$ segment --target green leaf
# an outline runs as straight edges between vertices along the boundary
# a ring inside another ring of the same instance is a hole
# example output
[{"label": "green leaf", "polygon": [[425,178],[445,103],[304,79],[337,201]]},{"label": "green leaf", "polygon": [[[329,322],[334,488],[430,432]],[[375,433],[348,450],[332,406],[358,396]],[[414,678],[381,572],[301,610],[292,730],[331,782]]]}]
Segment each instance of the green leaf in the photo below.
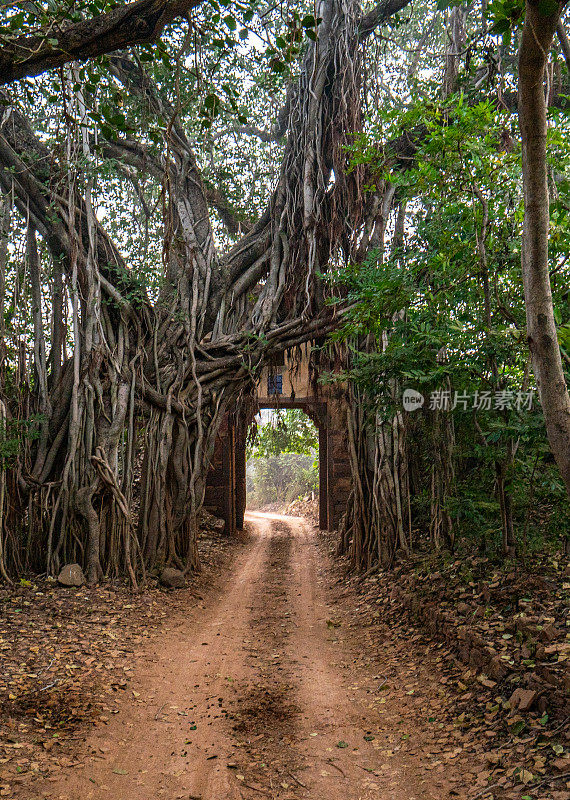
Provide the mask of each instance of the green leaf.
[{"label": "green leaf", "polygon": [[494,24],[492,28],[493,32],[497,34],[504,33],[510,29],[511,24],[509,19],[505,18],[499,18]]},{"label": "green leaf", "polygon": [[287,68],[286,64],[280,60],[275,58],[270,61],[270,66],[271,70],[277,73],[281,74],[286,72]]}]

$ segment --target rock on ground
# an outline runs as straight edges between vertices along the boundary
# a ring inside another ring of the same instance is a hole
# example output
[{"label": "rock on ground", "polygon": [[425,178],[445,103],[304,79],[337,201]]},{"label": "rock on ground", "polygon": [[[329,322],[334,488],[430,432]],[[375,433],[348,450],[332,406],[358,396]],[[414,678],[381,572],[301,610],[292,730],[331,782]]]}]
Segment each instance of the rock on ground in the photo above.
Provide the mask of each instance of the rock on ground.
[{"label": "rock on ground", "polygon": [[183,588],[186,584],[186,579],[184,574],[182,571],[172,568],[164,568],[160,576],[160,582],[165,586],[172,588]]},{"label": "rock on ground", "polygon": [[79,564],[69,564],[64,566],[60,572],[57,579],[60,585],[71,587],[80,587],[86,584],[86,580],[84,574]]}]

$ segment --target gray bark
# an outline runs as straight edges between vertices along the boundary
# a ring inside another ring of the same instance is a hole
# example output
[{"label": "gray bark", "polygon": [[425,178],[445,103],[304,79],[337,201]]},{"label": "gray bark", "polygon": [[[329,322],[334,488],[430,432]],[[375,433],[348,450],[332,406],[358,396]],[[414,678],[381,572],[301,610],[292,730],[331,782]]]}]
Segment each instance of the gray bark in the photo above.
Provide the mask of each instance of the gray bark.
[{"label": "gray bark", "polygon": [[522,243],[522,269],[526,306],[527,334],[534,372],[538,386],[550,446],[568,491],[570,494],[570,398],[566,384],[558,342],[549,273],[548,249],[549,235],[549,197],[546,160],[547,110],[543,77],[549,52],[559,19],[561,5],[556,13],[547,16],[540,13],[539,4],[527,1],[525,18],[519,54],[519,122],[521,131],[524,197],[525,210]]}]

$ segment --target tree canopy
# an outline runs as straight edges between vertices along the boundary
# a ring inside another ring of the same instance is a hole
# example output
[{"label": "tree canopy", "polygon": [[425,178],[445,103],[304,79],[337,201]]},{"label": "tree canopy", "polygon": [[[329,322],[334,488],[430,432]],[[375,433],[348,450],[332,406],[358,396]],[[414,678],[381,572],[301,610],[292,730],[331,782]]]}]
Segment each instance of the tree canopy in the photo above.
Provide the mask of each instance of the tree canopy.
[{"label": "tree canopy", "polygon": [[249,456],[260,457],[277,456],[283,453],[294,453],[302,455],[310,455],[315,453],[318,448],[318,432],[314,424],[304,412],[298,409],[280,409],[271,413],[269,419],[256,431],[249,448]]},{"label": "tree canopy", "polygon": [[[353,0],[271,4],[206,0],[68,3],[3,3],[1,12],[0,223],[0,391],[3,432],[0,490],[0,572],[6,580],[26,568],[52,572],[72,557],[87,566],[90,581],[127,574],[135,585],[147,570],[168,562],[189,571],[197,565],[197,520],[217,433],[277,354],[306,342],[341,352],[352,414],[348,431],[354,488],[341,540],[361,567],[412,549],[414,528],[422,525],[436,547],[454,546],[459,519],[482,519],[475,469],[482,469],[495,507],[486,511],[485,528],[500,530],[503,552],[513,554],[521,531],[528,535],[531,511],[513,501],[514,488],[525,481],[532,498],[538,477],[548,476],[562,505],[570,488],[570,404],[565,377],[568,358],[568,192],[567,103],[570,48],[562,19],[564,4],[503,1],[475,5],[387,0],[362,6]],[[417,417],[403,413],[400,396],[406,389],[453,398],[453,409],[428,405]],[[492,394],[492,406],[462,408],[456,397]],[[521,406],[521,396],[533,391],[542,411]]]}]

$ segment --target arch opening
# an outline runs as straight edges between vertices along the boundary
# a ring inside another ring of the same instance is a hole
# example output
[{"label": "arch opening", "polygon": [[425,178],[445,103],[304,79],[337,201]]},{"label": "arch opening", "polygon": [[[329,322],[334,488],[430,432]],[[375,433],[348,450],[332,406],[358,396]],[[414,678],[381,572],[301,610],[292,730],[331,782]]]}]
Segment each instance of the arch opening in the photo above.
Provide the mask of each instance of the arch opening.
[{"label": "arch opening", "polygon": [[298,409],[310,419],[317,429],[318,476],[319,527],[324,530],[336,529],[345,510],[351,484],[351,478],[347,436],[346,393],[342,384],[318,385],[308,351],[302,358],[289,361],[286,355],[281,363],[269,367],[262,376],[255,395],[241,409],[227,415],[223,421],[215,447],[205,492],[204,506],[206,510],[226,520],[225,532],[229,534],[243,527],[247,500],[247,444],[249,427],[261,409],[268,411]]},{"label": "arch opening", "polygon": [[302,409],[260,409],[250,427],[247,444],[246,479],[246,505],[248,510],[289,512],[290,505],[299,501],[313,503],[319,497],[319,435],[317,426]]}]

